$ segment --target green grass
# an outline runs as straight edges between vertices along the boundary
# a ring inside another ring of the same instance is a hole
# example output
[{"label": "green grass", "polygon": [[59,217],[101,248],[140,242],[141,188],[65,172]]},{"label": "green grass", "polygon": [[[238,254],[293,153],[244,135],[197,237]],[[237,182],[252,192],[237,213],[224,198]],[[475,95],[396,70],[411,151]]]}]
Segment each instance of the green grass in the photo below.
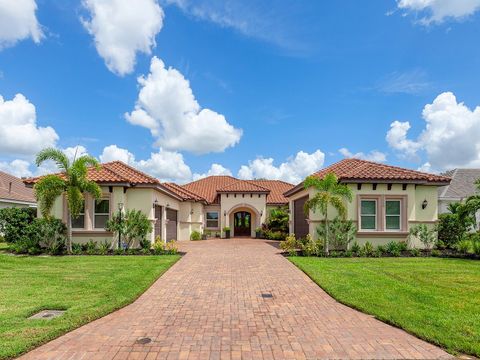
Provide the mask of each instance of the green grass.
[{"label": "green grass", "polygon": [[[120,308],[132,302],[141,294],[162,274],[179,259],[179,256],[89,256],[39,257],[15,256],[0,254],[0,359],[11,358],[35,347],[71,330]],[[65,309],[66,313],[61,317],[50,320],[27,320],[28,317],[43,309]]]},{"label": "green grass", "polygon": [[293,257],[289,259],[314,280],[318,284],[336,299],[343,303],[375,316],[379,319],[402,328],[413,334],[430,342],[441,346],[451,353],[465,353],[480,356],[480,261],[433,258],[384,258],[376,259],[362,258],[336,259]]}]

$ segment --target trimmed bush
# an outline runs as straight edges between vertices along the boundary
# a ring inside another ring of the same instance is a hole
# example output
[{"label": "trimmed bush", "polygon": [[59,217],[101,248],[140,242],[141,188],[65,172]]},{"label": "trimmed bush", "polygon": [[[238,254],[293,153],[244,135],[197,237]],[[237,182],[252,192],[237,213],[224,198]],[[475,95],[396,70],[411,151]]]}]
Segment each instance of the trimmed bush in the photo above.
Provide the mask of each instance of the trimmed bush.
[{"label": "trimmed bush", "polygon": [[195,241],[201,240],[202,236],[200,232],[195,230],[193,231],[192,232],[190,236],[190,240]]},{"label": "trimmed bush", "polygon": [[36,217],[36,209],[30,208],[7,208],[3,209],[0,209],[0,233],[3,233],[4,241],[8,243],[14,243],[23,239],[23,237],[30,235],[29,231],[30,231],[29,225],[33,222]]},{"label": "trimmed bush", "polygon": [[466,232],[466,225],[461,221],[459,219],[458,215],[456,214],[445,213],[438,216],[438,224],[437,224],[439,247],[444,247],[454,249],[456,244],[462,239]]}]

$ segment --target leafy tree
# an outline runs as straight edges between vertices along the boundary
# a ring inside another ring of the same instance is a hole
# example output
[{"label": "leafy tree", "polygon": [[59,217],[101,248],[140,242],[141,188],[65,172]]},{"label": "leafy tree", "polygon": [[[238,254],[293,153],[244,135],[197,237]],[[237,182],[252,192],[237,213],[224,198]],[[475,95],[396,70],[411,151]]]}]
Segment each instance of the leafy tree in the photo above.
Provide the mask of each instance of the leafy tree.
[{"label": "leafy tree", "polygon": [[426,224],[419,224],[409,229],[409,237],[415,237],[420,240],[427,250],[431,250],[437,241],[438,237],[437,235],[437,231],[434,227],[430,229]]},{"label": "leafy tree", "polygon": [[268,230],[275,232],[281,232],[285,234],[288,233],[289,215],[287,209],[283,207],[275,208],[271,210],[267,219],[266,224]]},{"label": "leafy tree", "polygon": [[130,209],[120,216],[120,212],[116,213],[111,219],[107,221],[106,230],[115,232],[117,239],[121,231],[122,238],[129,248],[136,242],[140,244],[141,241],[145,239],[148,233],[152,232],[152,226],[151,222],[146,215],[139,210]]},{"label": "leafy tree", "polygon": [[316,191],[313,197],[306,201],[305,206],[305,212],[307,213],[311,210],[314,212],[318,210],[324,217],[326,231],[324,241],[324,250],[327,255],[329,254],[329,227],[328,210],[329,206],[333,207],[341,218],[345,220],[347,212],[346,201],[351,202],[353,197],[352,190],[347,185],[339,183],[337,176],[333,173],[328,173],[322,179],[315,176],[310,176],[305,179],[304,184],[305,189],[313,188]]},{"label": "leafy tree", "polygon": [[41,213],[43,217],[50,217],[51,210],[56,199],[63,194],[66,194],[67,212],[67,227],[68,231],[67,242],[67,249],[70,254],[72,251],[72,219],[77,219],[84,204],[84,194],[89,193],[96,199],[101,198],[101,188],[93,181],[89,181],[87,178],[88,167],[99,168],[99,162],[93,157],[88,155],[84,155],[80,157],[74,157],[73,161],[69,160],[65,153],[60,150],[53,148],[46,148],[38,153],[36,159],[36,165],[39,166],[47,160],[51,160],[55,162],[61,173],[60,175],[47,175],[41,178],[34,186],[35,195],[39,203]]},{"label": "leafy tree", "polygon": [[323,223],[317,227],[317,233],[319,238],[324,239],[328,236],[328,240],[329,244],[335,250],[347,250],[349,245],[354,239],[356,232],[356,227],[352,220],[344,220],[338,217],[337,217],[329,223],[327,230],[327,224]]}]

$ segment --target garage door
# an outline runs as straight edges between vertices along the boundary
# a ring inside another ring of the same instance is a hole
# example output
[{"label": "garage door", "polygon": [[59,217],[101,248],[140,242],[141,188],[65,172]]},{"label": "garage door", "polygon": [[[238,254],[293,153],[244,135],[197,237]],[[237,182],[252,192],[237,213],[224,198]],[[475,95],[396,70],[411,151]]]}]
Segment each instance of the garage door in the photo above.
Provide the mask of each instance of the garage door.
[{"label": "garage door", "polygon": [[308,200],[308,196],[295,200],[293,204],[294,206],[294,232],[297,239],[306,237],[309,232],[309,227],[304,210],[304,203]]},{"label": "garage door", "polygon": [[166,212],[167,223],[166,226],[166,241],[177,240],[177,211],[172,209],[167,209]]}]

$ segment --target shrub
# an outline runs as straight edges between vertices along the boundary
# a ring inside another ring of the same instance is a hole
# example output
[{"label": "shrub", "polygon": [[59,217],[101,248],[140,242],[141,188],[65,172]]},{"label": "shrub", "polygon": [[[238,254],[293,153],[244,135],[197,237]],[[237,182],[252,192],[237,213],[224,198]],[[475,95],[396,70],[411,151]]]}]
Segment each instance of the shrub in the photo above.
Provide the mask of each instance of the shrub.
[{"label": "shrub", "polygon": [[399,244],[400,243],[393,241],[391,241],[385,245],[386,253],[390,255],[394,255],[394,253],[400,253]]},{"label": "shrub", "polygon": [[374,249],[372,245],[368,240],[364,245],[362,251],[363,249],[363,254],[368,257],[372,256],[374,253]]},{"label": "shrub", "polygon": [[300,241],[302,254],[308,257],[314,255],[318,255],[317,243],[314,241],[310,234],[308,234],[305,238]]},{"label": "shrub", "polygon": [[90,239],[85,245],[85,251],[87,255],[93,255],[97,254],[97,242]]},{"label": "shrub", "polygon": [[82,245],[78,243],[73,243],[72,246],[72,254],[77,255],[81,255],[83,252]]},{"label": "shrub", "polygon": [[470,250],[472,245],[472,241],[470,239],[466,238],[464,238],[456,244],[456,250],[460,253],[466,255]]},{"label": "shrub", "polygon": [[21,236],[23,237],[19,239],[12,244],[12,248],[13,252],[20,254],[24,254],[35,255],[40,254],[42,251],[39,245],[39,243],[38,239],[34,236]]},{"label": "shrub", "polygon": [[131,247],[136,242],[145,239],[148,233],[152,232],[152,224],[146,215],[139,210],[130,209],[120,216],[117,212],[111,219],[107,221],[106,230],[114,232],[117,237],[121,230],[122,236],[122,240],[127,244],[127,248]]},{"label": "shrub", "polygon": [[145,239],[140,240],[139,244],[141,249],[150,249],[151,245],[151,244],[150,240],[143,238]]},{"label": "shrub", "polygon": [[288,209],[285,207],[278,208],[272,209],[268,215],[267,219],[265,223],[266,230],[269,230],[275,232],[280,232],[286,235],[289,231],[289,218]]},{"label": "shrub", "polygon": [[4,209],[0,209],[0,231],[3,235],[4,241],[8,243],[14,243],[21,240],[24,237],[30,235],[29,230],[30,232],[29,226],[34,220],[36,216],[36,209],[30,208],[6,208]]},{"label": "shrub", "polygon": [[193,231],[192,232],[190,236],[190,240],[195,241],[201,240],[202,236],[200,232],[195,230]]},{"label": "shrub", "polygon": [[420,252],[417,248],[414,248],[410,249],[410,252],[411,256],[416,257],[420,256]]},{"label": "shrub", "polygon": [[477,239],[472,242],[472,250],[475,255],[479,255],[480,257],[480,239]]},{"label": "shrub", "polygon": [[380,247],[377,247],[374,252],[374,255],[372,256],[377,257],[382,257],[384,253],[385,252],[381,250]]},{"label": "shrub", "polygon": [[114,255],[125,255],[125,250],[122,248],[118,248],[114,249]]},{"label": "shrub", "polygon": [[409,234],[409,238],[415,237],[419,239],[427,250],[430,250],[437,241],[438,239],[437,232],[435,228],[429,229],[426,224],[418,224],[410,229]]},{"label": "shrub", "polygon": [[438,236],[438,240],[447,248],[455,248],[455,244],[457,244],[463,237],[467,230],[467,225],[459,219],[458,214],[445,213],[438,216],[438,222],[437,226]]},{"label": "shrub", "polygon": [[431,252],[431,256],[435,257],[439,257],[441,256],[441,252],[439,250],[435,249],[434,248]]},{"label": "shrub", "polygon": [[408,246],[407,242],[403,241],[399,241],[401,242],[398,242],[398,247],[399,251],[406,251],[408,250]]},{"label": "shrub", "polygon": [[168,241],[165,247],[165,253],[170,255],[174,255],[178,253],[178,250],[176,241],[170,241],[169,243]]},{"label": "shrub", "polygon": [[386,247],[383,245],[378,245],[376,250],[382,254],[382,255],[386,253],[387,253]]},{"label": "shrub", "polygon": [[282,250],[287,252],[289,256],[293,256],[297,255],[297,251],[296,250],[298,246],[297,241],[294,234],[289,234],[285,239],[285,240],[280,243],[280,247]]},{"label": "shrub", "polygon": [[342,250],[346,250],[351,242],[354,238],[356,232],[356,228],[352,220],[344,220],[340,217],[337,217],[328,223],[328,232],[327,231],[327,226],[324,222],[318,226],[316,230],[318,235],[318,238],[325,239],[328,233],[328,239],[329,245],[331,249]]},{"label": "shrub", "polygon": [[353,255],[352,251],[351,250],[347,250],[344,252],[344,256],[347,257],[352,257]]},{"label": "shrub", "polygon": [[287,234],[279,231],[273,231],[268,230],[264,231],[264,236],[266,239],[273,240],[285,240],[287,236]]},{"label": "shrub", "polygon": [[354,255],[358,255],[360,253],[361,249],[360,245],[355,241],[352,245],[351,250]]},{"label": "shrub", "polygon": [[46,252],[52,255],[60,255],[64,253],[66,249],[67,229],[65,224],[60,219],[50,218],[42,218],[40,219],[36,219],[30,224],[31,230],[31,236],[37,237],[40,247],[46,250]]},{"label": "shrub", "polygon": [[99,244],[98,247],[98,251],[97,249],[98,254],[103,255],[107,255],[109,251],[110,247],[111,244],[106,240],[105,241]]},{"label": "shrub", "polygon": [[154,243],[152,248],[154,255],[161,255],[165,253],[165,245],[161,238],[158,236],[157,236]]},{"label": "shrub", "polygon": [[151,249],[149,248],[144,248],[140,249],[140,254],[145,255],[150,255],[151,253]]}]

